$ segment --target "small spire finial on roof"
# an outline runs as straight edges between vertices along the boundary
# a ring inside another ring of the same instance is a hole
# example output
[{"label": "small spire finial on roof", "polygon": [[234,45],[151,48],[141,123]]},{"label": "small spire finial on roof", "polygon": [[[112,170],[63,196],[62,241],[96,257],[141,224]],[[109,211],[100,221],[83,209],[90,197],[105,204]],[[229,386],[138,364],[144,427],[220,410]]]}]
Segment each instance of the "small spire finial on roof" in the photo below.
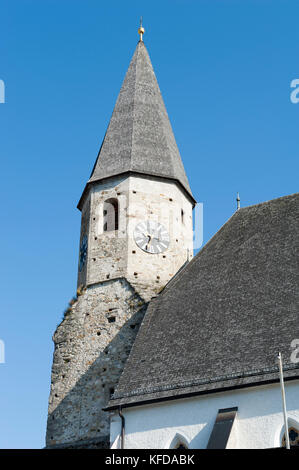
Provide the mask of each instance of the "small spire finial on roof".
[{"label": "small spire finial on roof", "polygon": [[240,199],[239,192],[237,192],[237,199],[236,197],[237,205],[237,210],[241,209],[240,208]]},{"label": "small spire finial on roof", "polygon": [[140,36],[140,41],[143,41],[143,35],[145,31],[145,30],[142,25],[142,17],[141,15],[140,22],[140,27],[138,29],[138,33]]}]

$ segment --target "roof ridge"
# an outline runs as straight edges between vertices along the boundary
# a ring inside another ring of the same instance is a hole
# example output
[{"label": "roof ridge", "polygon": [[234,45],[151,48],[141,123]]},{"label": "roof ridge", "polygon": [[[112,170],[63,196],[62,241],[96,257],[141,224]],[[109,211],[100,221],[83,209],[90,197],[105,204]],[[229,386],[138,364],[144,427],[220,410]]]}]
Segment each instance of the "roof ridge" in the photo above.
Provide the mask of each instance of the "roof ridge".
[{"label": "roof ridge", "polygon": [[[155,73],[152,66],[150,57],[146,47],[143,41],[139,41],[138,44],[136,64],[136,71],[135,90],[134,97],[135,99],[136,91],[137,77],[138,61],[138,56],[140,51],[140,47],[143,47],[146,55],[148,56],[149,62],[155,78],[156,78]],[[165,139],[165,141],[167,148],[168,152],[167,152],[171,160],[172,164],[172,177],[174,174],[174,157],[169,147],[169,143],[167,139]],[[157,109],[161,127],[164,131],[165,124],[163,118],[163,111],[164,110],[159,107]],[[160,98],[161,101],[164,106],[165,110],[168,120],[169,122],[169,119],[165,104],[162,95],[162,94],[158,83],[156,79],[156,83]],[[133,107],[133,112],[132,141],[132,145],[131,154],[133,150],[134,123],[134,116],[135,118],[134,109],[134,105]]]},{"label": "roof ridge", "polygon": [[132,130],[131,139],[131,146],[130,150],[131,160],[132,158],[133,149],[134,141],[134,125],[135,111],[136,91],[137,75],[138,61],[138,57],[140,49],[140,44],[144,42],[140,41],[138,41],[136,51],[136,60],[135,71],[134,86],[133,101],[132,105],[133,109]]},{"label": "roof ridge", "polygon": [[296,192],[289,195],[282,196],[258,203],[249,205],[249,206],[240,207],[239,211],[244,211],[244,210],[252,208],[261,206],[266,205],[273,202],[279,201],[283,199],[289,199],[295,196],[299,196],[299,192]]},{"label": "roof ridge", "polygon": [[185,264],[181,266],[181,267],[177,272],[168,282],[164,287],[162,291],[160,292],[156,298],[163,295],[166,291],[174,286],[183,275],[187,268],[193,264],[208,247],[212,242],[217,235],[223,231],[225,227],[231,220],[235,216],[239,213],[241,213],[249,209],[260,206],[268,204],[272,202],[281,200],[282,199],[288,199],[298,195],[299,197],[299,191],[298,193],[294,193],[290,195],[283,196],[259,203],[248,206],[242,207],[234,212],[224,224],[217,231],[208,241],[202,248],[193,258],[192,260]]}]

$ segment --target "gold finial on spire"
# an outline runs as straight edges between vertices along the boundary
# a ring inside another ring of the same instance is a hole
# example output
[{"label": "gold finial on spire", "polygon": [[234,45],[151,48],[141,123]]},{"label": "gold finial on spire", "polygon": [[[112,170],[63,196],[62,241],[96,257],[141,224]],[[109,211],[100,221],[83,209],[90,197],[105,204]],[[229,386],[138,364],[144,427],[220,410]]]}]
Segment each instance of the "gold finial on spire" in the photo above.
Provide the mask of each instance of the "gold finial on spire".
[{"label": "gold finial on spire", "polygon": [[142,16],[140,19],[140,26],[138,30],[138,34],[140,35],[140,41],[143,41],[143,35],[145,31],[145,30],[142,25]]}]

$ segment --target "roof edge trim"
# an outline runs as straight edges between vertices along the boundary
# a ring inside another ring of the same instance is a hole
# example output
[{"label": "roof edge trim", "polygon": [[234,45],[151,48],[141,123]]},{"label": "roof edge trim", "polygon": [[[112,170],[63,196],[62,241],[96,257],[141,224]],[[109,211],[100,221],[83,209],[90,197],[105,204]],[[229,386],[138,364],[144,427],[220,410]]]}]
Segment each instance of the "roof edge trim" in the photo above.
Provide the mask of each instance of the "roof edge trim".
[{"label": "roof edge trim", "polygon": [[149,173],[145,173],[133,170],[126,170],[126,171],[102,178],[87,182],[77,205],[77,209],[81,210],[84,197],[89,186],[99,182],[104,181],[115,178],[119,176],[128,175],[128,176],[133,175],[137,175],[141,177],[147,177],[147,176],[161,180],[166,180],[175,182],[183,191],[187,196],[191,202],[194,208],[197,203],[196,199],[190,194],[184,186],[178,179]]},{"label": "roof edge trim", "polygon": [[[121,408],[128,408],[147,405],[157,403],[169,401],[178,400],[200,396],[209,395],[213,394],[218,393],[255,387],[260,386],[269,385],[273,385],[280,382],[279,377],[274,379],[255,381],[250,383],[235,385],[213,389],[205,390],[200,390],[192,392],[188,392],[177,395],[169,395],[164,397],[160,397],[142,400],[129,403],[130,402],[125,402],[120,404],[110,405],[102,409],[105,411],[112,411],[118,409],[121,404]],[[293,376],[289,376],[284,377],[285,382],[295,381],[299,379],[299,371],[297,375]],[[116,401],[120,402],[121,398]]]}]

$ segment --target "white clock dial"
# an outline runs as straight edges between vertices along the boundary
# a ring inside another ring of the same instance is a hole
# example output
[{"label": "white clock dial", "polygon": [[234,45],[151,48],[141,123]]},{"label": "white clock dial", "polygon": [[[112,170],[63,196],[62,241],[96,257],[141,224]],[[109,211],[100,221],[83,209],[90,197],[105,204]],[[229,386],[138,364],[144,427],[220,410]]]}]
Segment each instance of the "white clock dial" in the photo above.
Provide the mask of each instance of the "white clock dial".
[{"label": "white clock dial", "polygon": [[136,243],[139,248],[148,253],[154,254],[158,254],[164,252],[168,248],[170,241],[169,235],[167,231],[163,225],[154,221],[145,221],[136,225],[134,232],[134,238]]}]

